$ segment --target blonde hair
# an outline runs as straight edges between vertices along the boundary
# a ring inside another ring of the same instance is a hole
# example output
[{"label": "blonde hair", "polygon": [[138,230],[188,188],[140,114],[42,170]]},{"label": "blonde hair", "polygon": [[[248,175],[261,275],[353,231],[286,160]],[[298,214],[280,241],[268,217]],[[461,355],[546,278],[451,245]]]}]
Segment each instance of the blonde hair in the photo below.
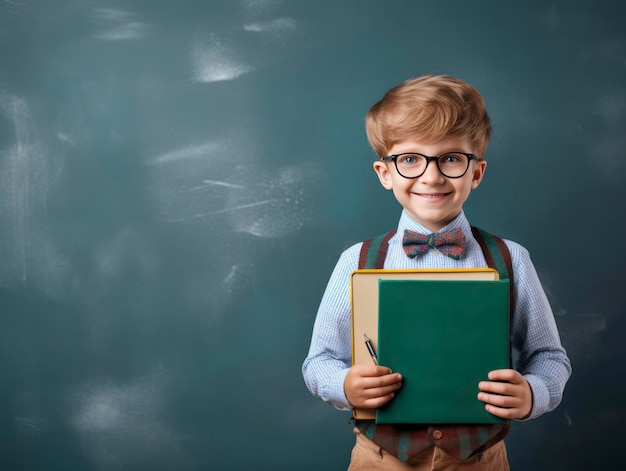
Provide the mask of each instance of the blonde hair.
[{"label": "blonde hair", "polygon": [[472,147],[472,151],[478,158],[482,158],[487,147],[491,133],[490,119],[486,111],[484,99],[476,89],[464,81],[445,75],[429,75],[410,79],[391,89],[369,111],[366,117],[366,132],[370,144],[379,157],[383,158],[396,143],[410,140],[427,143],[435,143],[445,137],[467,138]]}]

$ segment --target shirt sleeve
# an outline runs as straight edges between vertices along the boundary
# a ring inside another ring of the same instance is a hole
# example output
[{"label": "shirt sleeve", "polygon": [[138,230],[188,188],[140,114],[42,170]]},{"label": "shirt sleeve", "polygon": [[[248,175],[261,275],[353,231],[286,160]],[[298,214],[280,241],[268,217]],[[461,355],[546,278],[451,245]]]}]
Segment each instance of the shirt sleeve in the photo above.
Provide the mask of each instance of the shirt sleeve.
[{"label": "shirt sleeve", "polygon": [[352,363],[351,340],[350,295],[350,277],[352,272],[358,268],[358,257],[362,243],[359,243],[345,251],[341,256],[334,269],[322,298],[317,314],[313,330],[310,348],[302,367],[303,376],[307,387],[313,395],[319,397],[339,409],[348,410],[353,409],[345,396],[344,387],[344,380]]},{"label": "shirt sleeve", "polygon": [[515,367],[529,383],[533,394],[533,403],[531,413],[526,419],[535,418],[556,408],[561,401],[565,386],[571,374],[571,365],[565,350],[562,346],[555,319],[548,300],[527,250],[518,244],[506,240],[512,256],[515,296],[516,304],[513,319],[511,337],[512,345],[519,354]]}]

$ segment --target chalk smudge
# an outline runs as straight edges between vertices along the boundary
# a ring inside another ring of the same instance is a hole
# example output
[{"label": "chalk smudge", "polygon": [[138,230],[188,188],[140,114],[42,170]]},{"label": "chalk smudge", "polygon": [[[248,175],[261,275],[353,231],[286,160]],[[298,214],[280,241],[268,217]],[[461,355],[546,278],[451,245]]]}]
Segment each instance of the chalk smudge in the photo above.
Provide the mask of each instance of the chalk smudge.
[{"label": "chalk smudge", "polygon": [[147,35],[147,25],[141,22],[135,21],[132,13],[119,9],[97,8],[94,13],[94,18],[101,24],[103,31],[93,36],[97,39],[109,41],[123,41],[140,39]]},{"label": "chalk smudge", "polygon": [[222,145],[212,142],[196,145],[188,145],[174,151],[163,154],[154,159],[152,163],[159,164],[173,162],[181,160],[203,158],[213,155],[215,152],[223,147]]},{"label": "chalk smudge", "polygon": [[231,80],[235,79],[254,70],[252,66],[245,63],[232,48],[224,44],[221,40],[215,39],[208,41],[196,40],[192,45],[190,54],[191,58],[193,81],[200,83],[207,83]]},{"label": "chalk smudge", "polygon": [[252,208],[265,205],[273,202],[273,200],[268,200],[264,201],[256,202],[226,208],[200,214],[193,215],[195,216],[178,219],[173,219],[167,222],[181,222],[188,221],[194,219],[201,219],[212,216],[235,211]]},{"label": "chalk smudge", "polygon": [[76,144],[72,138],[63,133],[58,133],[57,136],[60,141],[65,143],[71,146],[72,147],[76,147]]},{"label": "chalk smudge", "polygon": [[45,145],[46,137],[26,100],[20,97],[0,94],[0,110],[13,128],[13,141],[0,150],[0,233],[2,240],[0,247],[0,284],[7,286],[22,286],[33,285],[51,295],[55,295],[68,272],[68,263],[58,252],[48,232],[47,208],[49,191],[60,181],[64,168],[63,162]]},{"label": "chalk smudge", "polygon": [[272,8],[280,6],[283,2],[283,0],[241,0],[243,6],[253,13],[257,14],[261,14],[266,12]]},{"label": "chalk smudge", "polygon": [[230,188],[239,189],[244,189],[245,187],[241,185],[234,184],[225,182],[208,180],[203,180],[203,183],[210,185],[215,185],[222,186]]},{"label": "chalk smudge", "polygon": [[78,432],[84,448],[89,455],[96,469],[103,470],[117,469],[153,463],[161,465],[168,462],[180,464],[180,460],[184,458],[180,445],[181,438],[165,418],[167,391],[169,387],[168,375],[162,371],[126,383],[115,383],[110,380],[96,381],[79,386],[69,394],[70,423]]},{"label": "chalk smudge", "polygon": [[185,223],[208,224],[226,234],[234,231],[261,237],[278,237],[298,230],[316,220],[316,212],[311,208],[323,172],[316,164],[309,162],[294,166],[286,166],[265,171],[262,158],[250,156],[250,161],[241,161],[234,165],[214,165],[225,148],[232,148],[232,142],[214,141],[196,145],[185,146],[157,157],[151,160],[154,200],[162,220],[172,223]]},{"label": "chalk smudge", "polygon": [[259,33],[279,33],[293,31],[297,29],[297,23],[294,19],[285,17],[286,18],[277,18],[269,21],[249,23],[243,26],[245,31]]}]

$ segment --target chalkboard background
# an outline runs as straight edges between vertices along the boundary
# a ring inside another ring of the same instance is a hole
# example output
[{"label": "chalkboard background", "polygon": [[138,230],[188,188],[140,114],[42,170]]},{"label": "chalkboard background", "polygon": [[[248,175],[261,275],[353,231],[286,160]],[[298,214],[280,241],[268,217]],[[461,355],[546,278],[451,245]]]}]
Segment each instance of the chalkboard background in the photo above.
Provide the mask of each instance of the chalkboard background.
[{"label": "chalkboard background", "polygon": [[109,0],[2,0],[0,10],[0,468],[10,470],[240,470],[345,470],[353,441],[348,415],[309,395],[299,371],[307,350],[318,302],[339,253],[349,245],[395,227],[400,207],[377,182],[363,128],[363,114],[388,88],[408,78],[427,73],[448,73],[469,81],[485,95],[495,130],[485,181],[465,206],[471,222],[528,247],[552,304],[575,371],[558,410],[531,422],[515,423],[507,442],[513,470],[608,469],[620,450],[626,397],[623,287],[626,186],[626,8],[621,1],[469,1]]}]

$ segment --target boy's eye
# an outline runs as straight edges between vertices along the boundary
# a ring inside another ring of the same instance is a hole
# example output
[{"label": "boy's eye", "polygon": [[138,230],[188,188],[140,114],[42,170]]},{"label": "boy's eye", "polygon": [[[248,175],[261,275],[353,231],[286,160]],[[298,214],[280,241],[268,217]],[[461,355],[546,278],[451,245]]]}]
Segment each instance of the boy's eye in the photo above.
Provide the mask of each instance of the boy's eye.
[{"label": "boy's eye", "polygon": [[460,161],[461,161],[461,159],[457,154],[451,153],[450,154],[446,154],[442,155],[440,160],[444,163],[456,163]]},{"label": "boy's eye", "polygon": [[409,165],[413,165],[419,162],[419,157],[421,157],[417,155],[408,154],[404,155],[403,155],[398,158],[398,163]]}]

